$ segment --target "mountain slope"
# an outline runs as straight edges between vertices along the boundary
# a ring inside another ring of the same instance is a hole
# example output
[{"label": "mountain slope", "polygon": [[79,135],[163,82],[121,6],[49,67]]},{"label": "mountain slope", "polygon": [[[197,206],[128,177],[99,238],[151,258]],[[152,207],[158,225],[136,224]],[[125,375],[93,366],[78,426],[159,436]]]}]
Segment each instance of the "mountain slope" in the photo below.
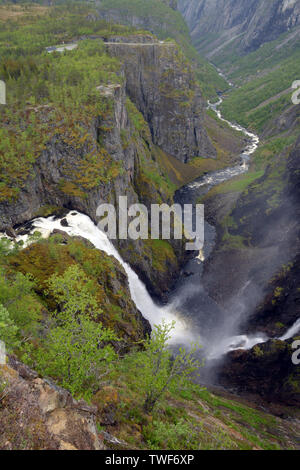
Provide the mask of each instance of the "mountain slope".
[{"label": "mountain slope", "polygon": [[217,53],[221,52],[226,45],[233,43],[241,55],[257,49],[261,44],[275,39],[281,34],[299,25],[300,21],[300,0],[273,0],[269,1],[261,0],[179,0],[179,8],[188,23],[194,43],[199,51],[211,58]]}]

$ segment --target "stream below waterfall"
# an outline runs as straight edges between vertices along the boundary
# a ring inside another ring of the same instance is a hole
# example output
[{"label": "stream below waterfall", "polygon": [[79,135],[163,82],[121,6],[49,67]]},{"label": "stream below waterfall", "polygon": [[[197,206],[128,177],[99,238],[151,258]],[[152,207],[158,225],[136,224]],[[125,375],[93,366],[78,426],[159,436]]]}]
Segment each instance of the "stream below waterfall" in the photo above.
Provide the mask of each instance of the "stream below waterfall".
[{"label": "stream below waterfall", "polygon": [[[131,296],[137,307],[152,326],[159,323],[164,319],[168,322],[175,320],[176,324],[170,343],[174,346],[183,344],[187,346],[196,342],[202,346],[202,356],[206,358],[207,368],[229,351],[237,349],[249,349],[256,344],[264,342],[268,339],[264,334],[258,333],[252,336],[244,335],[239,331],[239,325],[236,319],[241,317],[243,304],[240,311],[234,316],[228,314],[209,296],[202,284],[203,261],[209,257],[214,247],[216,233],[214,227],[206,222],[205,227],[205,241],[203,251],[196,257],[188,261],[181,275],[169,296],[167,305],[159,305],[152,299],[143,283],[129,265],[125,263],[112,243],[103,232],[99,230],[89,217],[71,210],[66,217],[68,226],[61,226],[61,220],[54,217],[34,219],[31,231],[39,230],[43,237],[48,237],[54,229],[62,230],[72,236],[79,236],[87,239],[97,248],[116,258],[124,268],[128,277]],[[233,128],[243,133],[247,139],[247,145],[240,157],[240,163],[233,167],[209,173],[178,190],[175,195],[175,201],[181,204],[190,203],[195,203],[199,197],[205,194],[214,186],[219,184],[247,171],[251,155],[255,152],[259,142],[259,138],[242,127],[225,120],[222,116],[218,106],[223,102],[222,98],[215,104],[208,103],[208,107],[214,111],[220,119],[226,122]],[[281,339],[285,340],[293,336],[300,328],[300,318]],[[17,241],[22,240],[26,244],[28,240],[28,235],[17,236]],[[247,289],[247,283],[242,289]]]}]

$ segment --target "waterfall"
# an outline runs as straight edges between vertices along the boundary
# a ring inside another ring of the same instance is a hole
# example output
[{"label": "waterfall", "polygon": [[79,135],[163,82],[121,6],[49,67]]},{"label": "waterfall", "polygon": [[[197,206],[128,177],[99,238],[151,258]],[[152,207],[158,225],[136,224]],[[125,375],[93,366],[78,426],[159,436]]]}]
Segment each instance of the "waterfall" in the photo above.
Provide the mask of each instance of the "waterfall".
[{"label": "waterfall", "polygon": [[[132,299],[137,307],[145,318],[149,321],[152,327],[157,324],[159,324],[164,320],[168,323],[175,321],[175,326],[170,343],[187,345],[201,341],[199,336],[189,329],[187,325],[179,316],[173,304],[162,306],[155,304],[143,283],[129,265],[122,259],[117,250],[108,238],[92,221],[88,216],[79,213],[75,211],[70,211],[65,218],[66,218],[68,225],[67,227],[61,225],[60,220],[54,217],[34,219],[33,224],[34,230],[41,232],[42,237],[48,237],[53,230],[57,229],[65,232],[71,236],[79,236],[88,240],[98,249],[104,251],[107,255],[112,256],[122,265],[128,277],[129,287]],[[22,235],[17,238],[17,241],[23,240],[25,247],[28,242],[29,235]]]},{"label": "waterfall", "polygon": [[293,325],[292,327],[288,329],[288,330],[283,336],[279,338],[282,341],[284,341],[289,339],[293,337],[299,332],[300,332],[300,317]]}]

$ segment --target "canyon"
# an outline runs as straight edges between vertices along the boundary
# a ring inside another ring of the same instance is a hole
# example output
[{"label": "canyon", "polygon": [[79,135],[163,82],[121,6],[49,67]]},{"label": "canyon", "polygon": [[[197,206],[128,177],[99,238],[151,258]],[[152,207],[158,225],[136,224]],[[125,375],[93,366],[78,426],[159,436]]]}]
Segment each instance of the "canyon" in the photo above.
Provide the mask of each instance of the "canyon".
[{"label": "canyon", "polygon": [[[180,346],[188,347],[195,342],[204,346],[198,357],[207,359],[197,382],[208,387],[208,392],[198,396],[201,412],[185,397],[180,397],[182,409],[216,433],[216,426],[226,427],[226,412],[217,424],[204,416],[233,405],[235,411],[244,406],[242,416],[252,413],[265,424],[258,445],[264,448],[271,419],[262,408],[276,416],[276,444],[297,447],[299,398],[299,368],[292,363],[292,342],[299,337],[299,187],[299,106],[290,102],[286,87],[297,77],[284,61],[298,57],[300,1],[251,1],[247,3],[223,0],[218,4],[204,0],[179,0],[178,6],[190,30],[193,46],[175,0],[143,3],[102,2],[86,14],[83,27],[53,38],[51,43],[41,42],[41,54],[49,55],[43,73],[52,94],[47,67],[66,64],[78,55],[82,63],[94,55],[104,61],[108,78],[99,80],[82,106],[79,129],[74,121],[69,128],[65,126],[66,116],[58,103],[46,104],[47,93],[41,86],[37,91],[42,104],[28,102],[18,122],[9,114],[2,118],[2,126],[8,133],[32,139],[34,126],[40,125],[45,139],[29,161],[23,149],[18,157],[25,166],[13,174],[2,159],[4,178],[0,188],[0,231],[23,248],[8,257],[8,272],[33,275],[37,281],[36,295],[43,308],[43,318],[48,317],[53,306],[46,293],[46,279],[56,272],[63,273],[67,266],[77,264],[96,281],[102,311],[101,322],[120,334],[120,343],[116,348],[121,355],[130,353],[161,320],[177,321],[170,344],[175,354]],[[200,253],[186,253],[184,240],[109,240],[96,228],[98,204],[111,203],[118,209],[119,197],[126,195],[130,204],[143,203],[150,212],[151,204],[201,203],[205,205],[205,246]],[[87,441],[62,434],[49,436],[51,416],[36,410],[45,430],[44,446],[86,448],[126,448],[122,435],[131,436],[137,446],[144,445],[143,429],[150,425],[144,415],[134,431],[122,418],[118,384],[95,392],[96,409],[73,401],[68,413],[60,403],[50,413],[63,415],[62,421],[81,418]],[[5,374],[10,385],[9,398],[19,391],[31,399],[42,386],[51,396],[54,384],[44,385],[31,369],[24,372],[13,354]],[[230,432],[231,446],[255,447],[255,438]],[[71,69],[66,83],[75,87],[79,81]],[[106,425],[103,434],[95,429],[95,422]],[[53,249],[61,259],[55,267]],[[101,271],[91,271],[91,259]],[[89,105],[93,100],[101,106],[96,110]],[[275,77],[276,69],[280,71],[281,82]],[[258,429],[251,420],[251,432]],[[202,86],[211,77],[210,87]],[[4,419],[8,427],[9,412]],[[194,48],[207,58],[198,56]]]}]

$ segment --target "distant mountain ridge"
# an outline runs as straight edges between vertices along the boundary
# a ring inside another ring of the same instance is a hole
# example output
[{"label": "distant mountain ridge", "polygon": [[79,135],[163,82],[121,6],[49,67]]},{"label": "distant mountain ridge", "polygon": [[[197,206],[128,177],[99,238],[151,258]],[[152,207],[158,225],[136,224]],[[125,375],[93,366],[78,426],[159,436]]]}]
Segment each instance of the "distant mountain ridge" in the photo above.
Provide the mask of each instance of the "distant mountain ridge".
[{"label": "distant mountain ridge", "polygon": [[203,0],[179,0],[178,6],[189,26],[193,40],[199,51],[204,52],[208,57],[212,57],[215,52],[220,50],[229,43],[237,39],[239,52],[243,54],[254,51],[266,42],[274,40],[281,34],[289,31],[295,27],[300,25],[300,0]]}]

